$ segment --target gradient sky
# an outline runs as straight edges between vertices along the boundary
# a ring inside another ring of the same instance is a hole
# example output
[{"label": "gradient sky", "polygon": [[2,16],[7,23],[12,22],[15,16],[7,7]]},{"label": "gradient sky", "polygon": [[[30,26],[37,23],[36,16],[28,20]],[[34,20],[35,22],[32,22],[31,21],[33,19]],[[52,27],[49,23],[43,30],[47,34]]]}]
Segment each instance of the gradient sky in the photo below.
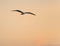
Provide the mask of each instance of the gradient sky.
[{"label": "gradient sky", "polygon": [[[36,46],[43,45],[41,46],[46,45],[51,45],[54,44],[52,45],[59,44],[60,44],[60,0],[0,0],[0,46]],[[27,11],[35,13],[37,16],[28,15],[22,16],[21,17],[20,13],[10,11],[15,9],[19,9],[23,11]]]}]

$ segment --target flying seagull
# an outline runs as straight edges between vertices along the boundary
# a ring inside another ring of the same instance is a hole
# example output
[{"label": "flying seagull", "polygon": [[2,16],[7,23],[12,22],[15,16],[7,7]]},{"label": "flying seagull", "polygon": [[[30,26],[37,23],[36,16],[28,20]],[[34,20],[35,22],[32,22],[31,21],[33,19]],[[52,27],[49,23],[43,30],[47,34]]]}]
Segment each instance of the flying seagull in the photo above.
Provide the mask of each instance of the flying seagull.
[{"label": "flying seagull", "polygon": [[21,15],[27,14],[36,15],[34,13],[28,12],[23,12],[19,10],[13,10],[11,11],[16,11],[21,13]]}]

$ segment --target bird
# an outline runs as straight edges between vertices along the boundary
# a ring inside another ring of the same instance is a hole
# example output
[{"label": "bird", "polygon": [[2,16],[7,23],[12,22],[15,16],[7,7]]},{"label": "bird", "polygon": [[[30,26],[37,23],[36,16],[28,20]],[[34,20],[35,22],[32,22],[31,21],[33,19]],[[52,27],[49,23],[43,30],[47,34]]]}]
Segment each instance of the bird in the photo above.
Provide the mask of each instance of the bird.
[{"label": "bird", "polygon": [[20,10],[13,10],[11,11],[16,11],[21,13],[21,15],[27,14],[36,15],[34,13],[28,12],[24,12]]}]

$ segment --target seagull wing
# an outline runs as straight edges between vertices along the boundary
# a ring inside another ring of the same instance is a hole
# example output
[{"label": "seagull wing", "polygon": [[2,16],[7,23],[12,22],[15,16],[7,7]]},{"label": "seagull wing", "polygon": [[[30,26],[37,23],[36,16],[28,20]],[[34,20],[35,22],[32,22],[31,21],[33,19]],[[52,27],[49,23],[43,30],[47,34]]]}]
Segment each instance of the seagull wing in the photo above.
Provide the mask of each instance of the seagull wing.
[{"label": "seagull wing", "polygon": [[36,15],[33,13],[29,12],[25,12],[25,14],[29,14]]},{"label": "seagull wing", "polygon": [[16,11],[22,13],[23,15],[23,12],[19,10],[13,10],[11,11]]},{"label": "seagull wing", "polygon": [[25,12],[25,14],[29,14],[36,15],[33,13],[29,12]]}]

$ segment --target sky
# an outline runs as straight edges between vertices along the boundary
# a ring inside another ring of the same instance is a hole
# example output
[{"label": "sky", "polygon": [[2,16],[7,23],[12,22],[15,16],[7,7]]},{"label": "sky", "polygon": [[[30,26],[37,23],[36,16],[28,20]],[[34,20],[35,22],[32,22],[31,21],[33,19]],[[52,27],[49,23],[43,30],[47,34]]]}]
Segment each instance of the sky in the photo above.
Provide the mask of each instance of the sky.
[{"label": "sky", "polygon": [[[60,0],[0,0],[0,46],[59,46],[60,44]],[[26,11],[32,12],[36,14],[36,16],[28,15],[27,14],[23,16],[19,15],[21,14],[17,12],[13,12],[10,10],[17,10],[15,9],[21,10],[25,12]]]}]

